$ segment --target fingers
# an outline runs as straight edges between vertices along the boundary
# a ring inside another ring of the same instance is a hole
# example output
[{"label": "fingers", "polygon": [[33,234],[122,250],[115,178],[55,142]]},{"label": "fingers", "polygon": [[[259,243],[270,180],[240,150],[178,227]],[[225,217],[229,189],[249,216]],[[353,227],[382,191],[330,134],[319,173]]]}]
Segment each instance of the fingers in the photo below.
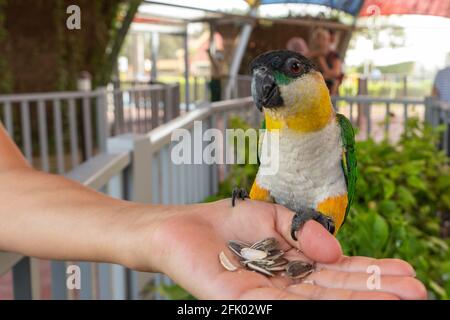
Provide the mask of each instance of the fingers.
[{"label": "fingers", "polygon": [[238,298],[244,300],[305,300],[308,298],[300,292],[295,293],[280,289],[276,288],[265,287],[263,288],[256,288],[245,292]]},{"label": "fingers", "polygon": [[324,269],[313,273],[306,279],[309,281],[313,281],[315,285],[335,289],[342,289],[356,291],[382,292],[395,295],[402,299],[427,299],[427,294],[426,289],[422,283],[416,279],[411,277],[384,275],[378,275],[370,273],[346,272]]},{"label": "fingers", "polygon": [[347,289],[333,288],[327,288],[315,285],[307,284],[298,284],[287,287],[286,290],[288,292],[296,295],[300,295],[308,299],[317,300],[399,300],[396,296],[392,294],[383,292],[363,292],[355,291]]},{"label": "fingers", "polygon": [[289,243],[293,246],[301,250],[306,257],[314,261],[324,263],[332,263],[337,261],[342,255],[342,250],[340,245],[336,238],[328,232],[325,228],[315,221],[309,221],[298,231],[297,235],[298,241],[294,241],[291,237],[290,232],[291,224],[294,213],[291,211],[279,205],[275,205],[276,211],[276,229],[285,239]]},{"label": "fingers", "polygon": [[415,277],[415,272],[411,265],[405,261],[398,259],[378,259],[366,257],[350,257],[344,256],[336,262],[332,264],[318,264],[319,269],[322,267],[327,269],[339,271],[354,272],[358,272],[365,273],[370,272],[370,268],[374,266],[378,267],[382,275],[403,276],[408,276]]}]

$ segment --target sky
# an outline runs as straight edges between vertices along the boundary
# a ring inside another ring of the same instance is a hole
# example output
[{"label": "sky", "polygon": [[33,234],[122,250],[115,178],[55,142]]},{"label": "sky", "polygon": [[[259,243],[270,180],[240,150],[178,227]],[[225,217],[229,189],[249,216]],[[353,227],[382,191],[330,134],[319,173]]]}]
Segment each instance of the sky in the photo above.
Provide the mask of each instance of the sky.
[{"label": "sky", "polygon": [[362,63],[368,58],[372,60],[378,65],[385,65],[394,64],[407,61],[415,61],[426,69],[429,70],[445,67],[447,54],[450,53],[450,19],[441,17],[410,15],[399,16],[383,17],[384,20],[374,23],[373,19],[360,19],[358,26],[367,27],[374,29],[381,24],[400,26],[404,28],[405,36],[405,46],[397,49],[385,48],[379,49],[374,51],[371,42],[361,37],[355,36],[355,49],[347,51],[346,62],[347,65],[358,65]]}]

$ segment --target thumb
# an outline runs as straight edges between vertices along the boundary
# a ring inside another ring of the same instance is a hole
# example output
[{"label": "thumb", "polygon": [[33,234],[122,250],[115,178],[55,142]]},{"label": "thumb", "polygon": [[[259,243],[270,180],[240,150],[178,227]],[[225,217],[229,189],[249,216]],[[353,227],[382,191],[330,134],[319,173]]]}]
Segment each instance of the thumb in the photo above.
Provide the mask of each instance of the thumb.
[{"label": "thumb", "polygon": [[315,221],[311,220],[306,222],[302,228],[297,233],[297,241],[293,240],[290,233],[292,220],[295,213],[282,206],[276,204],[276,226],[277,232],[281,234],[289,244],[296,248],[300,249],[305,256],[314,261],[322,263],[330,263],[337,262],[343,255],[341,247],[337,239],[325,229],[322,225]]}]

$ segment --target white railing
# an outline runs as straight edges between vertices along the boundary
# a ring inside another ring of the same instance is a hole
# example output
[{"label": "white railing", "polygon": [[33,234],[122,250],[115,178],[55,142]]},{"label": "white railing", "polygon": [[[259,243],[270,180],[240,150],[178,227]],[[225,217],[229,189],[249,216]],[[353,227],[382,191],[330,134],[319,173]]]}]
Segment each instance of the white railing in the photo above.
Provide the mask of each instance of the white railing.
[{"label": "white railing", "polygon": [[401,99],[381,98],[359,95],[361,96],[332,96],[333,104],[337,110],[347,116],[350,120],[359,130],[359,139],[366,139],[370,137],[377,139],[386,138],[394,140],[398,139],[400,135],[403,131],[408,119],[413,115],[422,119],[424,118],[426,100],[422,99],[417,99],[405,98]]},{"label": "white railing", "polygon": [[135,132],[144,133],[172,119],[176,118],[179,114],[179,84],[170,84],[168,85],[154,85],[142,86],[125,89],[108,90],[103,88],[87,92],[59,92],[28,94],[0,95],[0,119],[4,124],[9,134],[20,148],[30,164],[46,172],[51,172],[63,174],[99,153],[105,150],[107,137],[128,132]]}]

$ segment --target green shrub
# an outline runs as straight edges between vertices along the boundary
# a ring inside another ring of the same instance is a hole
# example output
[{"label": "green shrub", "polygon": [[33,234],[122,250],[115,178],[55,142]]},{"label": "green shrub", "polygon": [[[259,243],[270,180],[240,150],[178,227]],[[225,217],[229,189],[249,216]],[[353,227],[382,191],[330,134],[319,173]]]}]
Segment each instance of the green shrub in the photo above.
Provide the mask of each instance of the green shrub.
[{"label": "green shrub", "polygon": [[450,176],[446,156],[436,148],[439,130],[434,130],[425,126],[416,119],[412,119],[408,123],[406,130],[398,143],[393,145],[386,142],[376,143],[372,140],[357,142],[357,149],[359,174],[355,201],[345,225],[338,236],[346,254],[372,256],[377,258],[396,257],[410,262],[416,270],[418,278],[426,284],[432,297],[448,299],[450,295],[450,253],[448,249],[449,241],[439,238],[440,230],[440,222],[436,212],[443,211],[449,212],[450,206]]}]

